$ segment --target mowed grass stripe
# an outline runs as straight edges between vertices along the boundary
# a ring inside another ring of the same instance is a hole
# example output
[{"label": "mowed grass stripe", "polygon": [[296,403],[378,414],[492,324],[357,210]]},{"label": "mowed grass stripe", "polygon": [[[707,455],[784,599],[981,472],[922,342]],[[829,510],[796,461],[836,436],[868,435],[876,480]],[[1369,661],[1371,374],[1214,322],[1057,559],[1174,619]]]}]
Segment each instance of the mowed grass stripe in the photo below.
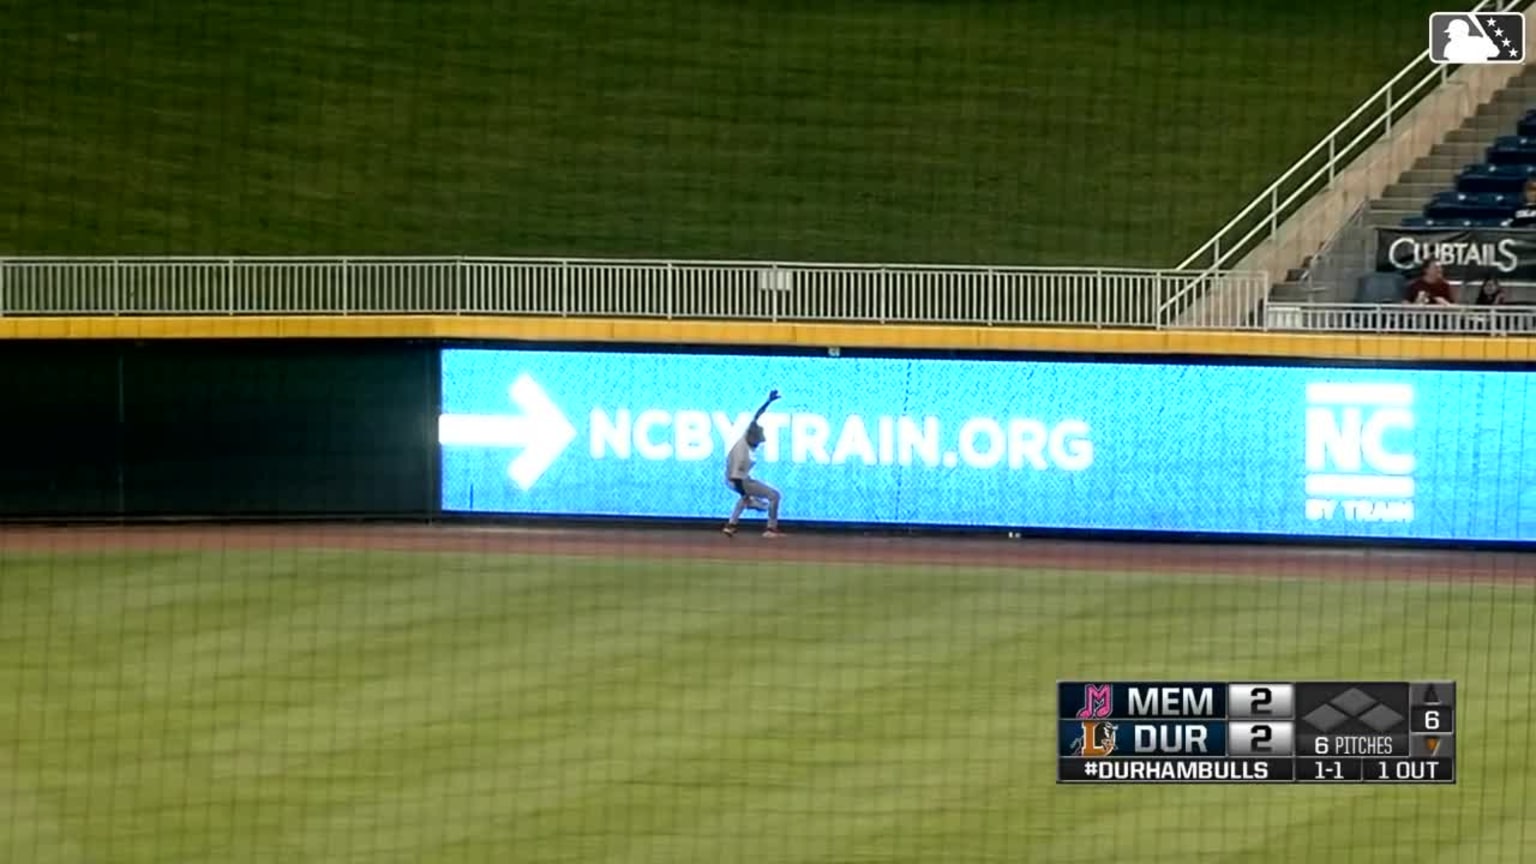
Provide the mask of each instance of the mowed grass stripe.
[{"label": "mowed grass stripe", "polygon": [[[507,705],[495,720],[502,728],[540,728],[542,739],[512,744],[491,757],[498,775],[485,780],[491,786],[511,787],[518,799],[512,808],[518,822],[537,824],[534,814],[559,809],[585,795],[607,796],[650,771],[678,765],[709,766],[731,765],[716,752],[744,741],[768,740],[758,736],[791,720],[776,698],[791,681],[820,681],[817,693],[802,693],[795,701],[822,704],[882,685],[903,674],[902,669],[862,659],[886,638],[921,638],[932,647],[933,636],[954,630],[943,609],[965,598],[916,598],[900,605],[856,606],[833,619],[817,613],[837,604],[860,574],[828,570],[801,576],[769,572],[756,573],[751,584],[724,577],[701,587],[717,610],[721,595],[762,594],[766,580],[769,595],[795,599],[795,603],[745,609],[740,617],[722,609],[710,614],[716,623],[709,629],[681,632],[660,646],[671,650],[631,652],[631,667],[573,683],[574,703],[563,705],[553,724],[546,712],[517,712]],[[429,790],[402,790],[397,797],[415,801],[406,809],[443,807],[446,790],[474,784],[471,777],[490,768],[480,759],[456,774],[431,778]],[[762,644],[764,631],[775,634],[766,641],[779,648],[768,658],[737,657],[734,648]],[[625,823],[638,831],[646,816],[634,808],[626,810]],[[862,675],[829,678],[826,671],[862,667]],[[429,826],[442,824],[428,813],[408,823]],[[490,814],[507,811],[492,798],[483,802]],[[380,809],[401,806],[392,799],[374,805]],[[707,789],[711,778],[701,775],[696,781]],[[464,817],[463,808],[455,808],[452,819]]]},{"label": "mowed grass stripe", "polygon": [[[729,627],[733,605],[760,611],[769,605],[761,596],[733,593],[707,615],[677,614],[699,590],[688,577],[672,580],[594,568],[591,579],[550,567],[541,581],[547,590],[476,594],[468,615],[424,615],[401,635],[386,633],[378,649],[354,656],[365,666],[353,674],[335,673],[342,686],[328,696],[334,711],[317,714],[312,704],[266,715],[259,721],[194,738],[194,746],[211,754],[243,752],[234,739],[245,735],[261,740],[266,732],[305,736],[329,734],[320,750],[301,744],[296,749],[311,756],[365,747],[387,740],[390,750],[432,746],[432,739],[456,736],[467,724],[488,715],[497,720],[513,704],[529,719],[598,707],[578,702],[577,692],[612,687],[653,644],[701,630]],[[508,743],[540,737],[532,722],[501,729]],[[282,762],[268,764],[261,775],[282,774]]]},{"label": "mowed grass stripe", "polygon": [[[962,794],[967,784],[957,775],[975,767],[962,751],[976,745],[975,731],[987,727],[995,742],[1018,740],[1011,732],[1029,717],[1022,704],[1036,701],[1038,694],[1005,687],[984,708],[973,700],[949,699],[941,682],[951,670],[977,668],[990,653],[1017,657],[1019,639],[1054,605],[1047,602],[1022,617],[1017,609],[990,613],[981,605],[992,598],[971,591],[953,600],[922,602],[913,591],[906,615],[895,609],[886,621],[848,621],[845,638],[829,632],[827,649],[767,662],[777,665],[759,685],[712,741],[635,783],[640,789],[605,789],[587,799],[569,822],[590,822],[594,813],[635,810],[626,803],[645,791],[656,793],[625,825],[633,837],[624,854],[638,860],[670,860],[685,853],[707,860],[707,845],[729,837],[758,834],[789,858],[832,847],[838,834],[817,830],[822,820],[835,815],[841,833],[866,823],[871,830],[899,815],[902,801],[910,802],[914,782],[922,784],[933,803]],[[885,639],[925,633],[937,638],[893,643]],[[755,713],[771,713],[776,722],[746,720]]]},{"label": "mowed grass stripe", "polygon": [[[574,561],[473,555],[306,553],[263,586],[258,574],[283,556],[217,553],[168,571],[163,560],[148,562],[140,591],[96,557],[72,580],[62,559],[0,603],[0,626],[27,621],[27,635],[0,640],[0,755],[10,749],[21,790],[54,807],[61,833],[92,854],[125,861],[200,860],[638,860],[1373,860],[1368,833],[1400,860],[1485,851],[1471,860],[1499,860],[1493,846],[1530,821],[1528,730],[1505,709],[1533,707],[1528,663],[1536,613],[1529,587],[1454,583],[1326,582],[1075,572]],[[1463,681],[1462,731],[1470,742],[1508,740],[1508,746],[1462,748],[1463,785],[1455,789],[1059,789],[1050,782],[1056,677],[1399,678],[1442,673]],[[50,643],[37,619],[87,607],[93,578],[130,600],[224,570],[225,600],[196,591],[183,597],[199,614],[147,606],[124,626],[96,613],[42,677],[19,662]],[[154,636],[148,647],[174,664],[168,644],[224,646],[139,703],[111,696],[110,644],[124,633]],[[1058,829],[1109,812],[1118,828],[1067,839]],[[49,715],[44,735],[23,734],[23,716]],[[28,841],[0,820],[0,848]],[[342,630],[347,639],[314,641],[315,627]],[[305,651],[283,652],[285,638],[305,643]],[[55,606],[49,585],[75,599]]]},{"label": "mowed grass stripe", "polygon": [[[1175,676],[1219,680],[1251,674],[1257,679],[1275,680],[1277,669],[1305,668],[1318,640],[1331,634],[1290,631],[1267,639],[1265,619],[1274,620],[1273,583],[1232,582],[1216,590],[1170,578],[1158,585],[1103,578],[1083,584],[1114,600],[1090,607],[1096,636],[1079,620],[1059,621],[1034,634],[1040,668],[1030,670],[1029,680],[1053,683],[1056,678],[1108,679],[1161,679]],[[1122,787],[1061,789],[1054,786],[1055,708],[1053,691],[1032,703],[1029,720],[1018,733],[1024,740],[1018,752],[1034,756],[1013,781],[1036,787],[1026,795],[1028,815],[1014,831],[1028,839],[1029,861],[1144,860],[1159,845],[1157,835],[1170,824],[1169,812],[1202,813],[1231,805],[1232,788],[1192,786],[1153,790]],[[994,844],[963,831],[944,830],[946,815],[900,814],[914,824],[906,829],[924,837],[948,837],[947,843],[925,846],[932,855],[963,849],[984,858]],[[1226,833],[1218,820],[1208,830],[1171,837],[1181,852],[1195,852],[1198,842],[1236,853],[1250,845],[1252,826]],[[1059,828],[1093,811],[1114,813],[1119,830],[1072,836]],[[1303,813],[1334,806],[1301,797]],[[1249,657],[1243,641],[1267,646],[1260,656]],[[1184,621],[1183,633],[1168,633],[1170,621]]]},{"label": "mowed grass stripe", "polygon": [[28,780],[28,775],[18,769],[11,756],[12,750],[0,737],[0,815],[0,860],[33,864],[76,864],[89,859],[69,832],[60,823],[56,809]]}]

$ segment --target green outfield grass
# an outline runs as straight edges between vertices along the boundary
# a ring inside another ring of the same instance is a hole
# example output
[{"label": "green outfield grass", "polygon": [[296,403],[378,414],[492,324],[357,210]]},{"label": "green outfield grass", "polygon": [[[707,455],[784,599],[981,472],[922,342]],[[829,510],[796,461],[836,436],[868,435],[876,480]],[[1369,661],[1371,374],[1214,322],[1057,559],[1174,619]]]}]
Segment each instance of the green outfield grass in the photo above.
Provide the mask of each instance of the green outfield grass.
[{"label": "green outfield grass", "polygon": [[1038,2],[764,2],[760,0],[561,0],[323,3],[301,0],[171,0],[154,4],[8,4],[0,41],[0,254],[513,254],[1167,266],[1181,259],[1424,46],[1429,0],[1244,0],[1113,0],[1078,6]]},{"label": "green outfield grass", "polygon": [[[195,553],[0,558],[0,860],[19,862],[712,862],[1486,862],[1527,860],[1536,838],[1531,662],[1536,605],[1527,587],[1050,572],[621,562],[461,555],[219,550]],[[1461,683],[1458,787],[1364,788],[1193,787],[1059,788],[1053,785],[1053,684],[1058,677],[1455,678]]]}]

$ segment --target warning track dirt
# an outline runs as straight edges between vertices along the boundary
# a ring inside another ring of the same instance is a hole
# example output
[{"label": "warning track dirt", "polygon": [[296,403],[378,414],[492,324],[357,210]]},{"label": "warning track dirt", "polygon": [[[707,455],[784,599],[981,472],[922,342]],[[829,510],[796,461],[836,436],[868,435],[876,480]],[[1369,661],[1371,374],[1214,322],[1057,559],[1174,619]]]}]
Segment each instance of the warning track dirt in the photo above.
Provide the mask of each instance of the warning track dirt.
[{"label": "warning track dirt", "polygon": [[0,530],[0,552],[172,551],[286,549],[319,549],[555,556],[661,561],[790,562],[834,564],[1202,574],[1215,576],[1357,580],[1536,583],[1536,555],[1514,552],[1252,546],[1181,543],[1127,543],[937,537],[886,537],[828,534],[793,535],[780,540],[767,540],[747,531],[732,540],[711,529],[558,528],[310,524],[293,526],[204,525],[127,527],[10,527]]}]

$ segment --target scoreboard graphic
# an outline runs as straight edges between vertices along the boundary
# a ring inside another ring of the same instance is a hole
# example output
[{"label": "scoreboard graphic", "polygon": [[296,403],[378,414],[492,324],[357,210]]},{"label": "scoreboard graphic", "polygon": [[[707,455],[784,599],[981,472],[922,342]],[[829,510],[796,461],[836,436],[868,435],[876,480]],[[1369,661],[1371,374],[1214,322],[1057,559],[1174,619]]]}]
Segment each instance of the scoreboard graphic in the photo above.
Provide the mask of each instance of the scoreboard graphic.
[{"label": "scoreboard graphic", "polygon": [[1319,783],[1455,784],[1456,685],[1454,681],[1384,682],[1266,682],[1242,683],[1173,681],[1169,682],[1058,682],[1058,784],[1188,783]]}]

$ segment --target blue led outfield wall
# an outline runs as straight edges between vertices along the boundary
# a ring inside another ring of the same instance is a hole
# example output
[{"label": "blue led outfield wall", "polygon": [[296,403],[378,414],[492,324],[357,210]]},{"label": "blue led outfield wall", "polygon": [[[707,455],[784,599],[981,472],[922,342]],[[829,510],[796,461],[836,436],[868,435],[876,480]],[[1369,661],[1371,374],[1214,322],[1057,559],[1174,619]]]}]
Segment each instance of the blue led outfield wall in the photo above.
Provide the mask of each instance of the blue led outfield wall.
[{"label": "blue led outfield wall", "polygon": [[785,394],[762,421],[767,433],[754,475],[782,490],[784,520],[872,524],[1508,541],[1536,540],[1536,373],[1248,366],[447,349],[442,355],[442,506],[451,513],[723,518],[735,502],[724,481],[724,456],[770,388]]}]

